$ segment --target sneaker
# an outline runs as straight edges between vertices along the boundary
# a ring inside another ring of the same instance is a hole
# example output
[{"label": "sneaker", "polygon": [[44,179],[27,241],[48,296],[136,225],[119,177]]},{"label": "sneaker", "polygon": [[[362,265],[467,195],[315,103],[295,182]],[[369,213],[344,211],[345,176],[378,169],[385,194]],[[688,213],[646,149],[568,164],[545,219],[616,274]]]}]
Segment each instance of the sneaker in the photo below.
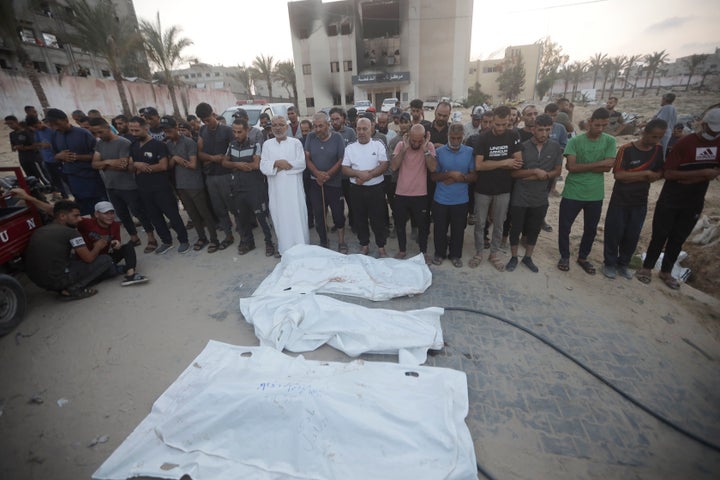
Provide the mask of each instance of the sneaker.
[{"label": "sneaker", "polygon": [[121,286],[128,286],[143,283],[149,282],[149,279],[137,273],[132,274],[134,275],[125,276],[124,280],[121,282]]},{"label": "sneaker", "polygon": [[468,215],[467,224],[470,225],[475,225],[476,219],[475,215],[474,214],[470,214]]},{"label": "sneaker", "polygon": [[512,256],[506,265],[505,268],[506,271],[511,272],[515,270],[518,264],[518,259],[516,256]]},{"label": "sneaker", "polygon": [[615,279],[617,275],[617,270],[615,266],[611,266],[603,264],[602,268],[602,272],[607,278],[611,279]]},{"label": "sneaker", "polygon": [[533,262],[531,257],[525,256],[521,261],[528,269],[535,273],[539,273],[539,269]]},{"label": "sneaker", "polygon": [[170,249],[174,248],[172,244],[168,244],[164,243],[155,249],[155,254],[161,255],[167,253]]},{"label": "sneaker", "polygon": [[551,232],[553,231],[553,227],[550,225],[546,223],[545,222],[541,229],[546,232]]},{"label": "sneaker", "polygon": [[190,249],[190,244],[186,242],[185,243],[181,243],[178,248],[178,253],[183,254],[187,253]]},{"label": "sneaker", "polygon": [[632,279],[634,275],[632,271],[626,266],[619,266],[617,269],[619,275],[627,279]]}]

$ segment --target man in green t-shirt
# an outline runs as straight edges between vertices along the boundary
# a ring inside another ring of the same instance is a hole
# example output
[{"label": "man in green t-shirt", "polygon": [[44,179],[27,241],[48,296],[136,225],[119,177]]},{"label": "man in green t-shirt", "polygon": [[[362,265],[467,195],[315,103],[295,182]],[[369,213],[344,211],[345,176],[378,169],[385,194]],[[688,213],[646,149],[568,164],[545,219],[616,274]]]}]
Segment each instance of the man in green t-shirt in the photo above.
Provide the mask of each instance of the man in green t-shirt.
[{"label": "man in green t-shirt", "polygon": [[568,174],[562,194],[559,213],[559,229],[558,242],[560,257],[558,268],[562,271],[568,271],[570,252],[569,238],[572,225],[578,215],[582,210],[584,227],[577,262],[588,274],[596,274],[595,267],[587,260],[593,244],[601,214],[604,191],[604,173],[610,171],[614,163],[616,152],[616,143],[615,138],[603,132],[609,123],[609,111],[603,107],[593,112],[588,125],[588,132],[569,139],[564,154],[567,158],[567,166]]}]

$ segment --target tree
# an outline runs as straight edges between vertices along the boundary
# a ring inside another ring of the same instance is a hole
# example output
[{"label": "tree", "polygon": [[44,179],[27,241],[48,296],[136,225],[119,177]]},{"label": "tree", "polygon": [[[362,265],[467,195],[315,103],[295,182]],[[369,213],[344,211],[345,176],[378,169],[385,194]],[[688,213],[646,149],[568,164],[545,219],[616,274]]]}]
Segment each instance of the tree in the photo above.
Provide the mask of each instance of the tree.
[{"label": "tree", "polygon": [[688,80],[686,86],[685,91],[688,91],[693,76],[697,70],[699,66],[705,62],[709,56],[708,54],[695,54],[683,60],[688,69]]},{"label": "tree", "polygon": [[573,62],[571,70],[572,72],[571,78],[573,83],[572,96],[571,98],[575,99],[577,94],[578,86],[584,74],[586,73],[588,65],[586,62],[581,62],[577,61]]},{"label": "tree", "polygon": [[572,78],[573,73],[572,69],[573,69],[572,65],[568,63],[561,66],[558,73],[559,77],[563,79],[563,97],[567,96],[568,87]]},{"label": "tree", "polygon": [[663,50],[660,52],[653,52],[653,54],[649,54],[645,55],[645,60],[648,64],[646,74],[645,84],[643,90],[643,97],[648,87],[648,78],[650,81],[650,88],[652,88],[657,71],[661,66],[665,64],[670,55]]},{"label": "tree", "polygon": [[562,47],[555,42],[551,41],[550,36],[535,42],[542,46],[542,54],[538,74],[538,81],[536,88],[539,97],[542,98],[547,92],[552,90],[552,86],[557,78],[559,67],[568,62],[568,56],[562,54]]},{"label": "tree", "polygon": [[497,80],[499,90],[503,93],[504,97],[511,100],[515,100],[522,91],[525,84],[525,70],[521,54],[506,59],[502,71]]},{"label": "tree", "polygon": [[272,56],[268,56],[266,57],[262,54],[255,57],[255,60],[253,62],[253,67],[258,71],[260,76],[266,83],[268,87],[268,97],[272,98],[272,79],[274,68],[274,60]]},{"label": "tree", "polygon": [[601,69],[604,77],[602,90],[600,97],[602,100],[605,96],[605,94],[608,78],[610,77],[613,67],[612,63],[610,59],[606,59]]},{"label": "tree", "polygon": [[491,97],[487,94],[482,91],[480,83],[476,81],[473,87],[468,90],[468,97],[465,103],[464,107],[470,107],[474,105],[481,105],[486,103],[490,101]]},{"label": "tree", "polygon": [[[628,58],[626,64],[624,78],[624,83],[621,96],[624,97],[626,88],[630,82],[629,80],[632,69],[638,65],[638,62],[644,57],[641,55],[633,55]],[[636,74],[635,82],[633,85],[633,93],[635,89],[635,86],[639,77],[639,74]]]},{"label": "tree", "polygon": [[237,79],[245,90],[247,95],[248,95],[248,99],[252,99],[253,95],[253,84],[254,78],[259,76],[258,72],[252,67],[248,67],[244,65],[238,65],[236,72],[231,73],[231,77],[232,76]]},{"label": "tree", "polygon": [[123,113],[129,117],[131,112],[123,85],[123,76],[121,70],[121,66],[125,59],[137,50],[142,48],[142,37],[134,30],[131,22],[122,22],[115,13],[113,4],[108,0],[100,0],[95,6],[91,6],[84,0],[67,0],[68,7],[73,11],[65,20],[74,27],[77,33],[68,35],[68,40],[84,50],[106,58],[112,76],[116,83],[122,107]]},{"label": "tree", "polygon": [[609,61],[610,67],[610,74],[612,78],[611,86],[610,87],[609,96],[613,96],[613,94],[615,87],[616,81],[621,71],[625,68],[628,58],[623,55],[614,57]]},{"label": "tree", "polygon": [[597,53],[588,59],[589,70],[593,71],[593,84],[592,88],[595,89],[598,76],[599,73],[602,69],[604,64],[607,59],[607,54]]},{"label": "tree", "polygon": [[0,32],[3,38],[10,38],[12,43],[12,47],[25,74],[28,78],[44,111],[51,107],[39,78],[38,73],[35,69],[33,63],[24,47],[21,39],[19,33],[20,26],[18,20],[18,16],[12,0],[4,0],[0,2]]},{"label": "tree", "polygon": [[[273,76],[274,80],[278,81],[287,91],[289,95],[293,98],[293,102],[296,103],[298,98],[295,68],[294,64],[292,60],[278,62],[275,66]],[[292,91],[291,93],[290,87]]]},{"label": "tree", "polygon": [[144,40],[145,50],[149,59],[159,70],[160,75],[163,81],[168,87],[173,107],[173,113],[178,118],[180,114],[175,89],[176,81],[172,76],[172,72],[178,64],[188,60],[182,56],[182,50],[194,43],[186,37],[178,38],[182,29],[174,25],[163,32],[160,16],[158,11],[155,24],[144,20],[140,21],[140,29]]}]

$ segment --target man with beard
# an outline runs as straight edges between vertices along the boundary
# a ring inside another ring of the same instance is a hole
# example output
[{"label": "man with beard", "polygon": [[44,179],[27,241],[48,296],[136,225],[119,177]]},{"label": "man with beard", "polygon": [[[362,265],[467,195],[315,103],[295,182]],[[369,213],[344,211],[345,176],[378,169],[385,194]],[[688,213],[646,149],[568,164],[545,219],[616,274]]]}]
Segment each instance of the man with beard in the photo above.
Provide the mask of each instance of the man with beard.
[{"label": "man with beard", "polygon": [[456,268],[462,267],[462,255],[464,232],[468,210],[469,194],[468,185],[473,183],[476,178],[475,163],[472,148],[462,144],[464,133],[464,126],[459,123],[454,123],[449,126],[448,133],[448,144],[437,149],[437,168],[431,175],[432,180],[437,183],[433,201],[434,235],[435,253],[432,264],[440,265],[447,254],[448,248],[448,242],[447,231],[450,227],[449,258]]},{"label": "man with beard", "polygon": [[32,236],[26,250],[24,263],[28,277],[39,287],[52,291],[58,292],[60,300],[74,300],[86,298],[96,294],[98,290],[88,287],[106,278],[116,275],[116,268],[110,256],[99,253],[110,243],[105,239],[98,239],[90,250],[76,226],[81,222],[80,205],[71,201],[63,200],[56,203],[53,208],[54,219],[52,223],[37,229]]},{"label": "man with beard", "polygon": [[267,176],[270,213],[274,224],[278,241],[278,249],[280,254],[298,244],[309,244],[308,216],[303,187],[302,174],[306,167],[306,163],[302,143],[297,138],[289,138],[287,134],[288,126],[284,116],[276,116],[271,120],[272,132],[274,137],[263,144],[260,165],[260,171]]},{"label": "man with beard", "polygon": [[160,123],[160,118],[159,113],[157,109],[153,107],[147,107],[141,110],[142,116],[146,121],[148,126],[148,132],[151,137],[155,140],[159,141],[164,142],[166,138],[164,131]]},{"label": "man with beard", "polygon": [[130,154],[132,163],[130,168],[135,172],[137,186],[146,211],[162,242],[160,246],[155,249],[155,254],[164,254],[173,247],[172,237],[165,221],[164,216],[168,218],[172,227],[176,232],[179,242],[178,253],[183,254],[189,252],[188,234],[182,219],[179,214],[177,201],[172,189],[168,173],[169,165],[169,152],[165,144],[150,137],[145,120],[140,117],[133,117],[129,122],[130,133],[138,140],[131,145]]},{"label": "man with beard", "polygon": [[535,105],[527,105],[522,109],[521,114],[524,125],[522,129],[518,129],[518,132],[521,142],[525,142],[533,137],[533,128],[535,125],[535,120],[538,115],[538,111]]},{"label": "man with beard", "polygon": [[302,139],[302,130],[301,132],[300,124],[295,106],[291,106],[287,108],[288,130],[290,136],[298,139]]},{"label": "man with beard", "polygon": [[417,239],[420,251],[424,254],[426,263],[430,264],[430,258],[427,252],[427,241],[429,233],[428,196],[428,170],[434,172],[437,167],[437,161],[435,155],[435,148],[430,139],[431,134],[425,130],[422,125],[417,124],[412,126],[408,136],[398,143],[393,153],[391,168],[398,172],[398,176],[393,208],[393,212],[399,248],[396,258],[402,259],[406,257],[407,238],[406,233],[406,224],[409,217],[414,218],[418,231]]},{"label": "man with beard", "polygon": [[154,251],[157,246],[157,241],[154,235],[154,228],[146,213],[139,193],[134,174],[130,169],[130,152],[131,142],[127,139],[114,134],[110,129],[106,121],[102,118],[93,118],[91,122],[91,131],[98,139],[92,161],[92,167],[105,173],[103,177],[112,205],[134,245],[140,245],[140,241],[133,216],[137,217],[141,222],[148,238],[146,253]]},{"label": "man with beard", "polygon": [[423,101],[420,99],[415,99],[410,102],[410,108],[411,120],[413,125],[420,124],[427,130],[429,130],[431,126],[430,122],[424,119],[423,105]]}]

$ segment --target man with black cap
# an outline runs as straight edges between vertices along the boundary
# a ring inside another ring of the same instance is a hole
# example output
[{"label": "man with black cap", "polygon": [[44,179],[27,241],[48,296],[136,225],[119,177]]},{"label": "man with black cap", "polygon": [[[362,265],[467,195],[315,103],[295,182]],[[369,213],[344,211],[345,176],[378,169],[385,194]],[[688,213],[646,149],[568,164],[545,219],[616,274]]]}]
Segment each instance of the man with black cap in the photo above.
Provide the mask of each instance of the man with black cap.
[{"label": "man with black cap", "polygon": [[717,179],[720,174],[720,108],[713,108],[704,115],[699,132],[682,137],[673,147],[664,165],[665,182],[655,207],[652,226],[652,236],[642,268],[635,275],[642,283],[649,283],[651,279],[651,272],[664,248],[660,277],[669,288],[678,289],[680,285],[671,273],[684,243],[696,224],[704,207],[704,199],[711,180]]},{"label": "man with black cap", "polygon": [[141,112],[147,123],[149,135],[155,140],[159,141],[164,142],[166,138],[164,131],[160,124],[160,118],[158,110],[154,107],[150,106],[151,107],[145,107]]},{"label": "man with black cap", "polygon": [[92,213],[96,203],[107,199],[105,186],[99,172],[93,168],[91,164],[94,153],[96,141],[92,134],[87,130],[71,125],[66,114],[61,110],[52,108],[48,110],[46,118],[55,132],[52,137],[52,147],[55,154],[55,159],[62,162],[64,175],[76,202],[80,205],[80,215],[88,215]]}]

